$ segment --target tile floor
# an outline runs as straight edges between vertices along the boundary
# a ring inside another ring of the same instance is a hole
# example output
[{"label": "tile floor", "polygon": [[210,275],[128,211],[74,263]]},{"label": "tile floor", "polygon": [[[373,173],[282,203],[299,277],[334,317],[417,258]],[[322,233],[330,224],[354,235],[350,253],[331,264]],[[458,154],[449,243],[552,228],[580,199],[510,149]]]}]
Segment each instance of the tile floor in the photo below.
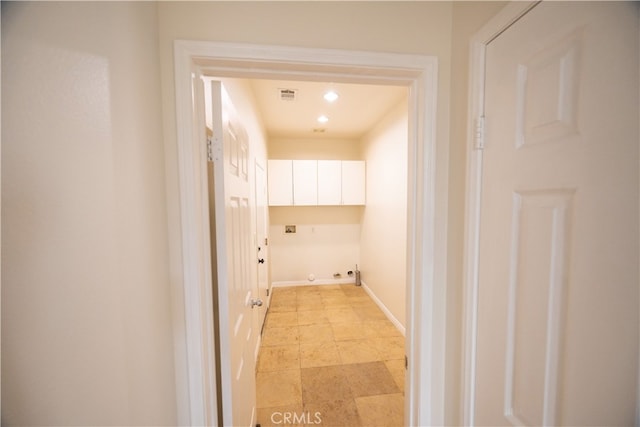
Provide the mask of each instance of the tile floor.
[{"label": "tile floor", "polygon": [[257,390],[258,423],[262,426],[402,426],[404,415],[404,338],[361,287],[353,285],[321,285],[274,288],[267,318],[258,362],[256,382]]}]

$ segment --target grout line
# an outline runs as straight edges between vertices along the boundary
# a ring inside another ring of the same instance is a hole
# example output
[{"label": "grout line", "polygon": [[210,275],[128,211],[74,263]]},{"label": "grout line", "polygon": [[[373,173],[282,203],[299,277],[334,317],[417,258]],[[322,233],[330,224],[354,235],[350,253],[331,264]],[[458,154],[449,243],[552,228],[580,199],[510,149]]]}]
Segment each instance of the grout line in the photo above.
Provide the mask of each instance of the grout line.
[{"label": "grout line", "polygon": [[[305,402],[303,394],[302,381],[302,360],[300,352],[302,343],[299,339],[297,343],[298,351],[298,369],[295,369],[298,373],[301,386],[300,391],[300,400],[302,409],[304,412],[306,405],[316,403],[318,402]],[[394,317],[389,312],[380,302],[375,296],[369,288],[364,285],[363,290],[379,307],[385,314],[390,322],[394,324],[397,328],[399,326],[393,322]],[[355,364],[371,363],[369,362],[362,362],[346,363],[342,362],[342,357],[340,356],[341,363],[334,365],[327,365],[327,366],[342,367]],[[399,392],[391,393],[385,393],[374,396],[380,396],[400,394],[404,397],[404,390],[398,385]],[[383,363],[388,372],[393,375],[387,365],[385,359],[377,361]],[[357,397],[355,396],[347,400],[357,407],[356,402]],[[355,413],[360,425],[362,422],[359,411]],[[338,344],[334,336],[332,342],[336,345]],[[299,311],[296,306],[295,312],[297,318]],[[323,306],[321,310],[326,312],[327,308]],[[268,310],[267,316],[274,313]],[[313,367],[316,368],[321,368],[325,366]],[[352,340],[356,341],[359,339],[355,338]],[[261,408],[265,410],[270,408]],[[353,308],[352,304],[348,305]],[[368,398],[372,396],[364,396]],[[330,321],[328,324],[332,325]],[[394,384],[396,384],[394,378]]]}]

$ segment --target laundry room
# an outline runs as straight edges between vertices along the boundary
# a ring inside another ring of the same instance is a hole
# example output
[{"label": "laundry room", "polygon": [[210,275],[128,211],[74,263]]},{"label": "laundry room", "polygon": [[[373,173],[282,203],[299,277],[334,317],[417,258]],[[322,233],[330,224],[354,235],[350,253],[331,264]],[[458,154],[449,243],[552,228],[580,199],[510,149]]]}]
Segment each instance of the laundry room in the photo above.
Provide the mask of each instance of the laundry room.
[{"label": "laundry room", "polygon": [[407,174],[408,91],[406,87],[318,82],[254,80],[251,85],[267,131],[269,223],[269,270],[271,287],[307,284],[355,284],[357,275],[358,281],[403,331],[405,323],[405,302]]}]

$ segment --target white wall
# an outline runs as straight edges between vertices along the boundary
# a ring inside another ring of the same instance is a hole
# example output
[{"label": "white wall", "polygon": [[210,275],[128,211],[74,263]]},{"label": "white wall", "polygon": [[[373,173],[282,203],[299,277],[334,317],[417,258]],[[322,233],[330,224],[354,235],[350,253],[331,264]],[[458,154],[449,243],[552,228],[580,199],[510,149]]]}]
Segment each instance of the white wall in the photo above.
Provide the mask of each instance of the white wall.
[{"label": "white wall", "polygon": [[[362,207],[352,206],[334,206],[304,207],[270,207],[270,232],[271,278],[272,282],[287,282],[296,281],[306,284],[309,274],[313,274],[317,281],[333,280],[333,273],[340,273],[342,279],[348,279],[347,271],[354,271],[360,256],[360,236]],[[296,234],[286,234],[284,231],[285,225],[296,225]]]},{"label": "white wall", "polygon": [[363,156],[367,163],[367,202],[363,216],[361,238],[361,279],[401,324],[406,328],[406,255],[407,233],[408,127],[408,102],[406,98],[383,117],[378,123],[362,140]]},{"label": "white wall", "polygon": [[175,425],[177,420],[168,272],[168,250],[157,31],[156,4],[136,2],[110,3],[3,3],[2,8],[2,283],[2,423],[9,425]]}]

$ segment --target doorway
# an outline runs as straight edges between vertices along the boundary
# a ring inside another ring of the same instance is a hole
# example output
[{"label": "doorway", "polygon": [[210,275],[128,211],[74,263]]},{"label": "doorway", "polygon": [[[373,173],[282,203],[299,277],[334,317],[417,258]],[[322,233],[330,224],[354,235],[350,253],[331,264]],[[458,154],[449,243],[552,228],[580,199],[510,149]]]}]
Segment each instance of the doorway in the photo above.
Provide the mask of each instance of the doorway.
[{"label": "doorway", "polygon": [[[272,289],[256,377],[258,424],[265,425],[281,418],[283,413],[304,416],[312,409],[324,423],[359,425],[358,417],[368,425],[372,416],[390,425],[404,425],[404,374],[405,370],[406,244],[408,114],[407,87],[252,79],[246,85],[267,137],[271,196],[269,250]],[[329,117],[321,135],[315,135],[316,117],[322,112]],[[359,288],[354,285],[356,264],[362,272]],[[330,89],[339,98],[330,103],[323,98]],[[296,166],[309,174],[290,179]],[[246,111],[248,121],[255,115]],[[287,99],[278,95],[286,90]],[[230,83],[239,79],[221,79]]]},{"label": "doorway", "polygon": [[209,305],[201,303],[202,290],[211,285],[206,273],[210,266],[198,237],[207,226],[202,214],[202,162],[205,151],[194,129],[192,79],[201,69],[215,70],[215,75],[236,77],[275,78],[295,76],[300,79],[327,78],[333,81],[394,84],[406,86],[410,89],[409,135],[408,244],[407,298],[410,302],[407,317],[407,341],[408,371],[406,389],[405,421],[409,424],[442,424],[444,419],[444,404],[441,393],[444,383],[446,259],[436,258],[437,254],[446,254],[446,237],[436,226],[446,223],[447,165],[438,161],[447,151],[447,141],[437,142],[435,136],[437,93],[437,60],[433,57],[425,56],[327,50],[185,41],[177,41],[175,45],[175,63],[179,180],[177,184],[181,197],[181,214],[183,245],[183,273],[180,285],[183,291],[184,320],[179,320],[177,328],[185,338],[177,350],[187,354],[177,372],[187,372],[178,376],[179,388],[188,391],[188,397],[180,400],[182,418],[189,423],[202,423],[217,419],[216,399],[205,399],[205,390],[215,389],[215,379],[209,375],[213,362],[204,356],[213,344],[205,332],[212,317]]}]

